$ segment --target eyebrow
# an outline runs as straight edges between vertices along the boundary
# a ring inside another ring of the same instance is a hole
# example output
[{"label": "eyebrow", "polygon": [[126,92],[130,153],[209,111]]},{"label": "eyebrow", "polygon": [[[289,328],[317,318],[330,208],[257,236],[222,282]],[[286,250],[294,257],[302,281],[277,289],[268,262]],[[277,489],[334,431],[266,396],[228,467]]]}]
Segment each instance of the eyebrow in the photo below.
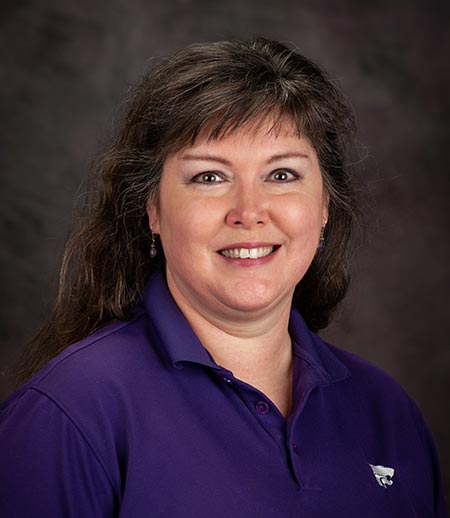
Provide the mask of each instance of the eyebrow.
[{"label": "eyebrow", "polygon": [[[225,165],[230,166],[231,162],[224,158],[219,156],[207,154],[199,154],[201,155],[191,154],[187,153],[182,156],[181,160],[209,161],[213,161],[221,163]],[[289,158],[297,158],[311,160],[310,156],[308,154],[296,152],[285,152],[287,153],[282,153],[271,156],[267,161],[268,164],[284,159]]]},{"label": "eyebrow", "polygon": [[287,153],[276,154],[278,155],[274,155],[268,160],[268,164],[282,159],[291,158],[295,158],[306,159],[310,161],[311,161],[311,159],[309,155],[305,153],[295,152],[285,152]]}]

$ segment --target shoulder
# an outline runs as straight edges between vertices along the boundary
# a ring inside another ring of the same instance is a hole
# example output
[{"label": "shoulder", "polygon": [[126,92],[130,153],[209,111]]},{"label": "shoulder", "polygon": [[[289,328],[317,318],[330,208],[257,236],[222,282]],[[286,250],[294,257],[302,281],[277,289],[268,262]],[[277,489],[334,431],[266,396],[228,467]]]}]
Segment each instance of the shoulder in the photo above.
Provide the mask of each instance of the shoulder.
[{"label": "shoulder", "polygon": [[18,389],[0,405],[0,413],[2,417],[14,410],[20,399],[35,399],[27,397],[31,392],[50,402],[74,420],[88,423],[90,418],[106,411],[116,415],[121,407],[116,403],[121,400],[125,401],[141,389],[139,384],[152,368],[156,368],[160,361],[155,361],[155,349],[150,346],[152,342],[148,319],[144,311],[137,311],[131,320],[124,322],[112,322],[84,339],[71,345],[54,358],[30,380]]},{"label": "shoulder", "polygon": [[339,383],[334,384],[333,390],[345,410],[347,417],[360,425],[362,429],[377,431],[377,435],[391,438],[395,435],[400,440],[408,436],[413,440],[424,441],[428,442],[426,426],[421,413],[416,404],[399,382],[383,369],[356,355],[321,340],[322,345],[348,370],[348,377]]},{"label": "shoulder", "polygon": [[98,393],[108,380],[131,376],[136,365],[142,364],[142,359],[150,349],[149,342],[148,320],[143,312],[139,311],[128,321],[115,321],[108,324],[87,337],[69,346],[53,359],[27,383],[21,389],[33,388],[38,391],[55,392],[60,393],[73,387],[77,390],[81,388],[85,390],[92,386]]},{"label": "shoulder", "polygon": [[119,468],[115,459],[124,457],[127,448],[126,431],[132,423],[128,423],[129,416],[135,414],[134,410],[147,386],[151,387],[154,374],[163,364],[152,346],[151,332],[145,312],[140,311],[128,322],[112,322],[88,337],[68,347],[0,405],[0,436],[3,441],[12,439],[18,426],[24,439],[34,442],[36,437],[43,433],[53,442],[62,442],[73,439],[78,444],[84,444],[103,465],[111,480],[119,480]]},{"label": "shoulder", "polygon": [[419,409],[413,400],[393,377],[380,368],[354,354],[331,345],[319,339],[317,346],[325,349],[333,355],[335,359],[346,367],[349,376],[330,386],[329,397],[334,408],[338,408],[340,421],[356,451],[358,445],[369,464],[395,467],[396,474],[395,483],[402,486],[404,491],[414,500],[417,508],[423,510],[423,516],[431,515],[430,509],[435,508],[435,516],[446,516],[441,483],[439,463],[433,439]]},{"label": "shoulder", "polygon": [[346,366],[350,374],[348,378],[339,384],[343,399],[347,402],[346,411],[351,419],[359,423],[362,429],[372,430],[374,439],[379,441],[381,436],[389,439],[393,443],[403,442],[425,446],[427,450],[434,447],[429,432],[422,415],[415,402],[398,382],[384,370],[368,361],[354,354],[327,343],[322,342],[333,354],[336,358]]},{"label": "shoulder", "polygon": [[381,368],[357,355],[337,347],[326,342],[322,342],[333,354],[336,358],[346,366],[350,374],[349,379],[349,384],[361,391],[364,395],[389,401],[406,402],[411,400],[402,387],[391,375]]}]

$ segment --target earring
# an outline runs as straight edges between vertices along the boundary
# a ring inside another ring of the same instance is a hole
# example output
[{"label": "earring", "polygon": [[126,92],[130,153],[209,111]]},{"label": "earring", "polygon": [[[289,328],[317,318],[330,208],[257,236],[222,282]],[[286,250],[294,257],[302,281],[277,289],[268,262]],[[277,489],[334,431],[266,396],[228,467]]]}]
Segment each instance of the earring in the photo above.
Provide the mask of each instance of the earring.
[{"label": "earring", "polygon": [[150,252],[150,256],[152,259],[156,257],[157,253],[157,249],[156,244],[155,235],[152,230],[151,233],[151,237]]},{"label": "earring", "polygon": [[324,225],[321,229],[319,241],[318,245],[318,249],[319,251],[323,250],[323,249],[325,245],[325,239],[324,235],[326,224],[324,224]]}]

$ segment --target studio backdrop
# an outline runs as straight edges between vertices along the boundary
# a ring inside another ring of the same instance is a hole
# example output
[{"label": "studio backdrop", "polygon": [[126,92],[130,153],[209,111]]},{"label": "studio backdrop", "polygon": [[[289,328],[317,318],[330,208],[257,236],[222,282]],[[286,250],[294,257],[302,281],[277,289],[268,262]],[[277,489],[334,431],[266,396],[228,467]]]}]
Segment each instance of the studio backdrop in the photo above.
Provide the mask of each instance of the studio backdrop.
[{"label": "studio backdrop", "polygon": [[29,338],[45,317],[57,287],[58,269],[65,240],[76,219],[76,208],[83,196],[89,163],[107,139],[131,83],[136,82],[152,60],[193,42],[249,37],[259,35],[288,42],[332,72],[352,102],[359,126],[356,172],[365,201],[365,231],[354,254],[351,291],[333,323],[324,334],[326,338],[382,367],[397,379],[418,404],[433,433],[440,455],[448,501],[450,493],[449,398],[450,394],[449,227],[450,164],[448,34],[449,2],[425,3],[419,0],[392,2],[358,2],[351,0],[275,0],[211,2],[207,0],[148,1],[136,0],[19,0],[3,4],[0,16],[1,79],[0,84],[0,230],[1,234],[0,399],[9,395],[11,370]]}]

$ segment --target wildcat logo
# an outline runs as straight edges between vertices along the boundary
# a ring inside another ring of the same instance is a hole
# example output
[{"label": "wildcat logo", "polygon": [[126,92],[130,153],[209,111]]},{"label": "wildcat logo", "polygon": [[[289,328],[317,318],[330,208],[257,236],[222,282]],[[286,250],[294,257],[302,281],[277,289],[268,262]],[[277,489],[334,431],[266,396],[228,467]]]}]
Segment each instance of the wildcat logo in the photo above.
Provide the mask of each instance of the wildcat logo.
[{"label": "wildcat logo", "polygon": [[392,479],[394,475],[395,470],[392,468],[379,465],[375,465],[369,464],[377,481],[379,485],[385,488],[392,485],[393,481]]}]

